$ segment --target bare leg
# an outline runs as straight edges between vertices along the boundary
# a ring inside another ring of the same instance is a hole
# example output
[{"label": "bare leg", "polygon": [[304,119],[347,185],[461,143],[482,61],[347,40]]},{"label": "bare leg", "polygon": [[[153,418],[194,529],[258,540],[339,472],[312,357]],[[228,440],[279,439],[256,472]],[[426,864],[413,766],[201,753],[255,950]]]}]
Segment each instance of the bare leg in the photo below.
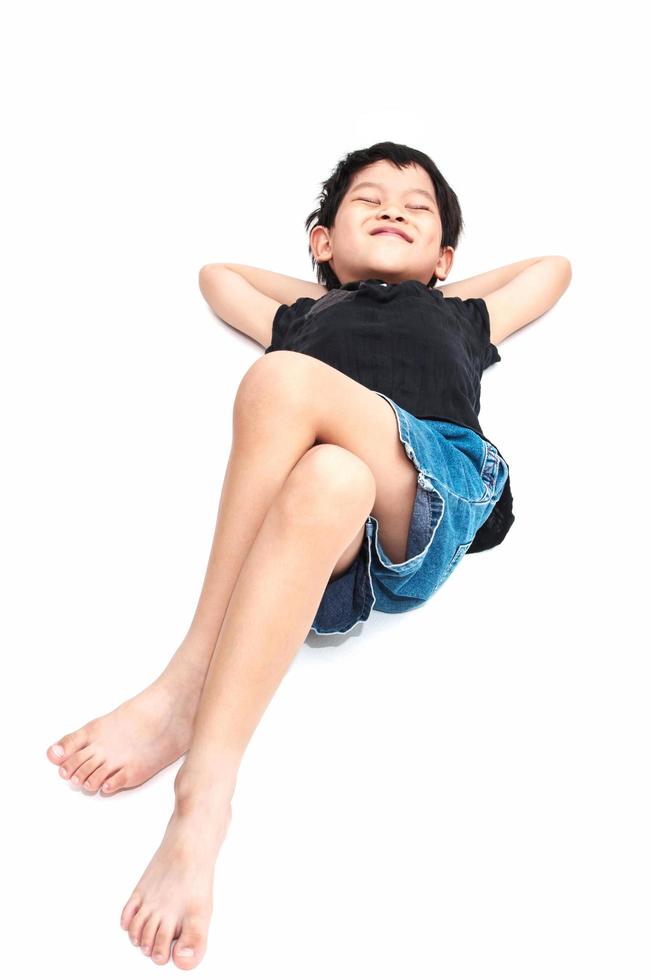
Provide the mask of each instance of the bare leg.
[{"label": "bare leg", "polygon": [[[326,364],[293,352],[277,352],[255,362],[242,381],[234,409],[233,442],[224,481],[213,542],[201,595],[188,633],[162,674],[140,694],[60,740],[65,753],[59,758],[50,747],[47,758],[61,767],[63,778],[72,777],[92,793],[108,782],[110,792],[138,785],[186,752],[190,743],[192,725],[206,673],[238,575],[269,508],[295,464],[318,440],[345,446],[365,460],[384,487],[373,513],[381,521],[383,545],[390,556],[402,561],[416,477],[398,441],[393,413],[386,402]],[[341,554],[330,575],[340,574],[352,561],[362,539],[363,529]],[[330,406],[328,416],[317,432],[315,412],[323,402]]]},{"label": "bare leg", "polygon": [[[205,680],[188,755],[175,780],[176,805],[160,845],[124,907],[120,922],[135,944],[159,963],[167,962],[174,939],[173,962],[181,968],[192,969],[204,956],[212,907],[214,863],[232,816],[231,803],[242,756],[262,715],[308,631],[334,563],[368,513],[370,504],[391,524],[385,507],[406,511],[403,529],[406,535],[413,499],[415,477],[410,463],[401,469],[405,454],[396,445],[395,418],[385,402],[364,391],[354,408],[348,403],[346,441],[374,439],[374,447],[368,449],[373,466],[339,445],[316,445],[299,459],[270,507],[234,587]],[[317,440],[328,442],[339,422],[333,403],[310,392],[305,398],[303,412],[315,420]],[[263,414],[273,412],[269,386],[271,368],[262,383],[257,411]],[[386,538],[395,555],[405,545]],[[314,368],[296,365],[296,369],[314,376]],[[346,392],[354,399],[359,393],[349,388]],[[396,504],[396,495],[402,495],[401,507]],[[381,488],[376,475],[383,475]]]},{"label": "bare leg", "polygon": [[[204,955],[211,912],[214,863],[230,821],[231,801],[241,757],[264,711],[306,636],[335,561],[368,515],[375,496],[375,482],[367,464],[348,451],[335,445],[319,445],[308,451],[296,465],[265,518],[236,583],[206,677],[188,757],[175,779],[176,805],[163,840],[123,910],[121,923],[132,939],[159,962],[168,961],[172,939],[179,937],[173,955],[176,966],[195,967]],[[194,954],[181,958],[183,948],[192,949]]]},{"label": "bare leg", "polygon": [[230,597],[242,565],[270,505],[296,461],[314,444],[314,426],[296,414],[289,398],[253,432],[235,424],[232,447],[224,479],[213,542],[201,595],[188,633],[162,674],[145,690],[109,713],[58,740],[64,751],[59,757],[51,746],[46,756],[60,768],[60,774],[94,793],[110,779],[108,793],[139,785],[187,751],[201,689]]}]

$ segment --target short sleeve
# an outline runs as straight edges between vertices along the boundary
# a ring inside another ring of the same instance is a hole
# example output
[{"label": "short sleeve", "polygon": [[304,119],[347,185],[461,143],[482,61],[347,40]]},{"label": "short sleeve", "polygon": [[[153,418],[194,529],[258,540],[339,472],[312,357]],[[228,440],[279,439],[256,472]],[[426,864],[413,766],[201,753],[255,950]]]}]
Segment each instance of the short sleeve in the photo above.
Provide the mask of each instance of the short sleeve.
[{"label": "short sleeve", "polygon": [[490,340],[490,318],[488,308],[484,299],[480,297],[460,300],[463,314],[472,327],[480,341],[483,357],[483,371],[492,364],[502,360],[497,348]]},{"label": "short sleeve", "polygon": [[274,350],[291,349],[291,339],[292,331],[298,320],[304,316],[317,300],[309,297],[300,297],[292,305],[281,304],[276,311],[272,325],[272,338],[270,346],[265,349],[265,354]]}]

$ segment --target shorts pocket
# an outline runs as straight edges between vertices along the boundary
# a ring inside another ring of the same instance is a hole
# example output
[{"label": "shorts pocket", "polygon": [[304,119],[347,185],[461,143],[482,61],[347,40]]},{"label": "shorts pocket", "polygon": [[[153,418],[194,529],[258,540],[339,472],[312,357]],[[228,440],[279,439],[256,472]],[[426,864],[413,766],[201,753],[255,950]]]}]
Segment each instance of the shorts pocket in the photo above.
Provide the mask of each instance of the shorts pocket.
[{"label": "shorts pocket", "polygon": [[496,489],[496,485],[500,469],[501,458],[496,448],[490,443],[486,441],[486,456],[482,468],[481,477],[485,490],[485,494],[483,500],[489,500],[494,496]]},{"label": "shorts pocket", "polygon": [[379,538],[380,528],[378,520],[372,516],[367,520],[376,526],[374,538],[375,554],[379,567],[396,579],[406,580],[421,567],[431,547],[437,530],[442,518],[445,506],[443,497],[427,478],[419,471],[418,480],[408,535],[406,558],[402,562],[394,563],[385,552]]},{"label": "shorts pocket", "polygon": [[440,579],[438,586],[439,588],[447,579],[454,570],[462,558],[466,553],[473,540],[459,544],[454,553],[452,558],[445,569]]},{"label": "shorts pocket", "polygon": [[379,539],[379,522],[371,515],[367,521],[368,532],[372,539],[372,577],[376,593],[376,609],[385,612],[397,612],[412,608],[429,598],[435,589],[436,576],[431,567],[431,557],[434,553],[434,542],[443,517],[445,502],[441,494],[423,474],[419,473],[417,490],[408,539],[406,560],[398,563],[391,562],[384,550]]}]

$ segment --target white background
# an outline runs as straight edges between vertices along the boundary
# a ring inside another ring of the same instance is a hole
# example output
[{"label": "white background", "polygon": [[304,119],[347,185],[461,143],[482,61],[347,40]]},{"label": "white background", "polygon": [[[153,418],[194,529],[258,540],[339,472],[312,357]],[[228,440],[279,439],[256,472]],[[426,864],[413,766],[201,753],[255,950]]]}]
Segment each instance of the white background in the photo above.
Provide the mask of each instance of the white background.
[{"label": "white background", "polygon": [[198,290],[198,269],[209,261],[237,262],[314,280],[304,225],[322,183],[345,153],[388,139],[428,152],[459,196],[466,225],[449,282],[527,257],[561,253],[572,260],[573,282],[556,307],[500,345],[502,360],[484,378],[481,425],[510,461],[516,521],[502,547],[466,558],[431,604],[401,617],[378,613],[349,636],[307,640],[261,721],[242,764],[229,834],[216,863],[214,909],[206,956],[196,972],[227,979],[260,977],[560,980],[650,977],[650,745],[646,562],[649,473],[647,462],[649,156],[644,156],[646,36],[633,4],[315,5],[305,7],[159,3],[13,3],[2,16],[0,71],[2,75],[2,520],[5,971],[8,976],[135,977],[155,969],[119,927],[120,911],[161,839],[172,809],[176,763],[139,788],[106,799],[72,790],[45,756],[47,745],[136,693],[158,675],[186,632],[201,588],[230,441],[232,404],[241,377],[263,350],[213,315]]}]

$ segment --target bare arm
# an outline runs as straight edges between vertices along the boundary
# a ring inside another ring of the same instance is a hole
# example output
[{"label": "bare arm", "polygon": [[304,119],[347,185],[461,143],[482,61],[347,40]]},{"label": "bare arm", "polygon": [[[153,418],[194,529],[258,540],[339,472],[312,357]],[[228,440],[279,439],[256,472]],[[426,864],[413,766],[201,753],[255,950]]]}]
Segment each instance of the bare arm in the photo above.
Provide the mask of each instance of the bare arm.
[{"label": "bare arm", "polygon": [[327,293],[326,287],[317,283],[250,266],[228,263],[216,263],[203,267],[204,276],[209,269],[225,268],[237,273],[259,292],[283,304],[292,305],[298,298],[307,297],[318,299]]},{"label": "bare arm", "polygon": [[266,348],[271,343],[273,319],[281,303],[256,289],[242,276],[232,269],[222,265],[203,266],[199,273],[199,284],[202,295],[215,313],[226,323],[250,337]]},{"label": "bare arm", "polygon": [[[497,344],[511,333],[549,309],[567,287],[571,278],[571,266],[566,258],[557,255],[523,260],[449,285],[436,287],[444,296],[465,299],[486,297],[491,321],[491,341]],[[291,306],[300,297],[320,298],[328,292],[323,285],[248,266],[213,263],[202,267],[199,274],[200,291],[215,313],[227,323],[251,337],[266,348],[270,344],[274,316],[281,302]]]},{"label": "bare arm", "polygon": [[482,298],[512,281],[514,277],[533,264],[539,262],[541,257],[536,257],[523,260],[491,270],[487,272],[453,283],[435,287],[446,297],[458,297],[462,299],[477,298]]},{"label": "bare arm", "polygon": [[[230,263],[213,263],[203,267],[202,271],[205,276],[209,271],[220,267],[229,269],[237,273],[260,292],[280,303],[291,305],[300,297],[309,297],[318,299],[327,293],[325,286],[315,282],[287,276],[283,274],[246,265]],[[506,284],[527,267],[538,261],[540,256],[519,261],[457,282],[436,287],[445,297],[454,296],[464,299],[476,297],[483,297]]]},{"label": "bare arm", "polygon": [[498,345],[504,338],[544,314],[555,304],[569,286],[572,278],[572,267],[568,258],[561,256],[545,256],[523,270],[509,282],[483,297],[489,313],[491,342]]}]

